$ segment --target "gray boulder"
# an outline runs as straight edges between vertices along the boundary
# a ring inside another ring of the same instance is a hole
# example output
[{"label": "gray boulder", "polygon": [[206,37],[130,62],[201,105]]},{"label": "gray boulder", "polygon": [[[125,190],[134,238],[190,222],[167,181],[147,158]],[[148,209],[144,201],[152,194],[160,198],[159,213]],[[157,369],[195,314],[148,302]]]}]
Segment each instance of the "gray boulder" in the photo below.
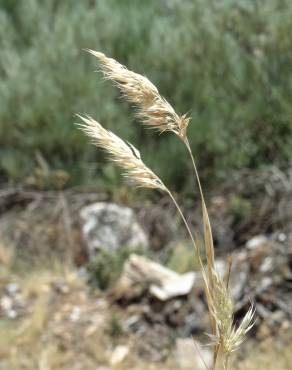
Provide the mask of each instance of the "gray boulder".
[{"label": "gray boulder", "polygon": [[148,248],[148,238],[140,224],[138,222],[132,209],[128,207],[122,206],[113,203],[99,202],[82,208],[80,215],[82,222],[82,231],[83,237],[87,245],[88,251],[90,257],[94,256],[100,250],[106,250],[112,252],[117,250],[122,247],[127,247],[134,250],[138,248]]}]

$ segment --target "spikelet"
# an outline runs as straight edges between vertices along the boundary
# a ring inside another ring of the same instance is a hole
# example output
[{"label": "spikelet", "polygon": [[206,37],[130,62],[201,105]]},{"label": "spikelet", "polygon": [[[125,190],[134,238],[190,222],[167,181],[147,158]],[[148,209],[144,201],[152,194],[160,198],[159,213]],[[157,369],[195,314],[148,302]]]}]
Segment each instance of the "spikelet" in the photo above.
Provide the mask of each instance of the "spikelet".
[{"label": "spikelet", "polygon": [[78,125],[86,135],[93,139],[93,143],[97,146],[103,148],[108,153],[112,160],[120,166],[124,171],[124,176],[132,181],[132,183],[138,187],[141,187],[155,189],[160,189],[165,191],[165,187],[162,182],[144,163],[141,159],[139,151],[132,145],[123,141],[123,140],[110,131],[105,129],[95,120],[88,116],[77,115],[84,123]]},{"label": "spikelet", "polygon": [[238,347],[242,344],[245,339],[246,334],[251,330],[255,323],[254,317],[255,311],[253,306],[251,306],[247,313],[245,315],[240,324],[236,329],[233,325],[233,327],[225,341],[225,351],[228,355],[238,349]]},{"label": "spikelet", "polygon": [[213,285],[211,290],[212,302],[212,313],[215,319],[217,329],[218,343],[222,342],[222,339],[227,337],[230,330],[232,326],[233,320],[233,305],[228,293],[225,283],[221,277],[213,270]]},{"label": "spikelet", "polygon": [[129,70],[115,60],[106,56],[102,53],[91,50],[86,50],[99,60],[101,70],[104,74],[106,78],[113,81],[121,91],[123,96],[137,107],[137,116],[148,127],[156,129],[160,132],[170,131],[173,132],[183,140],[186,138],[186,132],[190,119],[185,115],[180,116],[175,112],[173,108],[159,93],[156,87],[145,77]]},{"label": "spikelet", "polygon": [[240,325],[236,328],[233,323],[234,305],[228,293],[224,280],[213,270],[213,283],[214,283],[212,291],[212,311],[216,324],[216,331],[215,340],[216,344],[220,346],[222,351],[228,356],[237,349],[244,340],[246,334],[253,326],[254,309],[251,307],[242,320]]}]

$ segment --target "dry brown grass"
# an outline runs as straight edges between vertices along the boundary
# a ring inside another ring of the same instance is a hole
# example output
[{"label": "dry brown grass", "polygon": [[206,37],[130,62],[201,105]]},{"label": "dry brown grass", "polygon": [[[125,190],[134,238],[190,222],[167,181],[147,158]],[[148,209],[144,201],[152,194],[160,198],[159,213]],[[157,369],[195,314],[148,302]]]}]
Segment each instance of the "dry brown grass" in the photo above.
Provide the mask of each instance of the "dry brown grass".
[{"label": "dry brown grass", "polygon": [[[88,309],[93,309],[96,300],[81,299],[86,291],[86,285],[75,272],[64,268],[58,261],[48,270],[43,269],[31,271],[27,271],[26,275],[17,276],[18,272],[13,270],[14,281],[19,285],[23,298],[27,305],[25,314],[14,320],[2,318],[0,324],[0,369],[18,370],[22,369],[51,370],[79,369],[90,370],[96,367],[98,363],[103,364],[106,360],[105,356],[107,344],[104,339],[104,331],[90,329],[90,334],[87,326],[83,323],[70,321],[70,315],[74,307],[83,305]],[[56,292],[56,286],[66,286],[66,293],[60,293]]]},{"label": "dry brown grass", "polygon": [[[109,307],[98,313],[97,297],[88,293],[86,283],[73,271],[56,262],[50,269],[44,269],[28,271],[25,276],[12,268],[6,275],[5,281],[12,277],[14,282],[18,283],[25,300],[29,302],[28,311],[24,316],[14,320],[0,318],[0,369],[19,370],[89,370],[96,369],[100,366],[110,370],[177,370],[177,365],[174,356],[170,356],[163,362],[155,364],[141,358],[135,346],[136,337],[128,335],[113,339],[107,332],[105,324],[114,308]],[[246,343],[240,352],[238,351],[230,366],[234,370],[290,370],[292,361],[290,348],[292,340],[291,336],[283,341],[284,345],[279,346],[280,338],[272,338],[260,345],[256,343]],[[115,366],[109,366],[112,351],[117,344],[127,344],[131,350],[129,354],[123,362]],[[82,316],[79,321],[73,321],[69,319],[72,309],[77,305],[81,307]],[[68,288],[62,293],[55,291],[57,287],[67,286]],[[98,320],[91,320],[95,314]]]},{"label": "dry brown grass", "polygon": [[208,305],[212,330],[212,337],[214,349],[214,370],[219,363],[227,370],[229,355],[237,349],[252,326],[253,312],[252,307],[246,314],[238,328],[233,327],[233,305],[228,293],[228,281],[224,281],[215,271],[215,257],[211,225],[194,157],[188,140],[187,129],[190,119],[185,115],[178,115],[173,108],[159,93],[155,85],[145,77],[131,71],[113,59],[106,57],[103,53],[87,50],[99,60],[101,70],[106,78],[112,81],[120,90],[125,98],[136,106],[138,112],[137,115],[147,127],[154,128],[161,132],[169,131],[177,135],[185,145],[191,159],[202,202],[202,217],[204,228],[205,254],[207,261],[207,269],[205,269],[200,251],[196,243],[190,227],[178,203],[169,189],[141,160],[139,151],[129,143],[129,145],[112,133],[106,130],[98,123],[92,119],[79,116],[84,123],[81,127],[86,134],[93,139],[95,144],[108,152],[114,161],[126,171],[126,176],[131,178],[135,183],[143,187],[154,188],[167,192],[177,209],[186,227],[195,249],[205,284],[205,293]]}]

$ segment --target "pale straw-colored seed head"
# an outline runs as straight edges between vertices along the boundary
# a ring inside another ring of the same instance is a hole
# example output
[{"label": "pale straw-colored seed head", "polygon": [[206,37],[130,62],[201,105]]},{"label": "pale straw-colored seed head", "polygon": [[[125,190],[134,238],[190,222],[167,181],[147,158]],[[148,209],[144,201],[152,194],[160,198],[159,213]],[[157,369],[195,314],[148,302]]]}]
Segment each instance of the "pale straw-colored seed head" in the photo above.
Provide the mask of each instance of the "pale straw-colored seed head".
[{"label": "pale straw-colored seed head", "polygon": [[77,115],[84,123],[78,125],[86,135],[90,137],[95,145],[105,150],[113,161],[119,165],[124,171],[124,176],[132,181],[132,183],[138,187],[166,190],[162,182],[144,163],[141,159],[139,151],[132,145],[123,141],[123,140],[110,131],[109,131],[104,128],[95,120],[88,116]]},{"label": "pale straw-colored seed head", "polygon": [[185,115],[180,116],[175,112],[173,108],[159,93],[157,88],[145,77],[129,70],[115,60],[106,56],[102,53],[91,50],[86,50],[99,60],[101,70],[106,78],[113,81],[120,90],[125,98],[136,106],[138,118],[148,127],[156,129],[160,132],[170,131],[174,133],[184,140],[186,137],[186,132],[190,119]]},{"label": "pale straw-colored seed head", "polygon": [[247,313],[246,313],[239,326],[236,328],[233,326],[231,331],[226,339],[224,349],[227,354],[231,353],[238,349],[238,348],[244,341],[247,333],[251,330],[255,323],[254,317],[255,311],[253,306],[251,306]]},{"label": "pale straw-colored seed head", "polygon": [[214,283],[212,291],[212,313],[214,317],[216,325],[216,331],[215,340],[216,344],[221,346],[224,353],[228,355],[237,349],[244,340],[246,334],[253,326],[254,309],[251,307],[242,320],[240,325],[236,328],[233,323],[234,311],[234,306],[227,289],[226,284],[222,278],[213,270],[213,283]]},{"label": "pale straw-colored seed head", "polygon": [[232,326],[233,320],[233,304],[228,293],[225,283],[221,276],[218,275],[216,271],[213,270],[213,284],[211,292],[212,306],[212,312],[215,319],[216,324],[217,328],[217,336],[222,339],[227,337],[229,331]]}]

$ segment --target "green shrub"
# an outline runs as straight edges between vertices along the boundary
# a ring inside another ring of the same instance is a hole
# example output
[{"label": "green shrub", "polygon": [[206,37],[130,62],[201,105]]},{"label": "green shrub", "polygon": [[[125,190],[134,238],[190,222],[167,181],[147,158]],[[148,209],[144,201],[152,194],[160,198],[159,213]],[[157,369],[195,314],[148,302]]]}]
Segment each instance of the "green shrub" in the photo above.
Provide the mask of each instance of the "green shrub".
[{"label": "green shrub", "polygon": [[87,269],[89,277],[89,281],[93,287],[96,287],[102,290],[105,290],[111,286],[119,277],[122,271],[125,262],[133,251],[127,248],[122,248],[117,251],[113,252],[102,250],[98,253],[96,257],[91,260],[88,264]]},{"label": "green shrub", "polygon": [[187,175],[184,148],[172,137],[156,138],[143,130],[134,122],[130,125],[127,105],[116,104],[117,93],[109,84],[101,82],[101,77],[89,72],[95,68],[95,59],[84,54],[82,49],[87,47],[103,51],[140,73],[146,74],[181,113],[191,110],[193,120],[189,133],[196,153],[200,153],[200,166],[205,176],[240,167],[258,167],[272,162],[281,165],[288,162],[292,155],[292,76],[290,69],[292,61],[291,17],[292,3],[287,0],[226,0],[222,1],[200,0],[151,0],[147,1],[119,0],[85,0],[76,2],[51,0],[0,0],[0,45],[1,49],[0,72],[0,178],[22,181],[35,172],[39,152],[52,171],[62,170],[70,174],[69,185],[90,184],[111,190],[119,180],[114,170],[100,165],[103,159],[93,147],[85,144],[85,140],[73,126],[75,112],[88,112],[124,138],[134,142],[140,147],[146,162],[160,173],[165,181],[172,181],[179,191],[192,183]]}]

